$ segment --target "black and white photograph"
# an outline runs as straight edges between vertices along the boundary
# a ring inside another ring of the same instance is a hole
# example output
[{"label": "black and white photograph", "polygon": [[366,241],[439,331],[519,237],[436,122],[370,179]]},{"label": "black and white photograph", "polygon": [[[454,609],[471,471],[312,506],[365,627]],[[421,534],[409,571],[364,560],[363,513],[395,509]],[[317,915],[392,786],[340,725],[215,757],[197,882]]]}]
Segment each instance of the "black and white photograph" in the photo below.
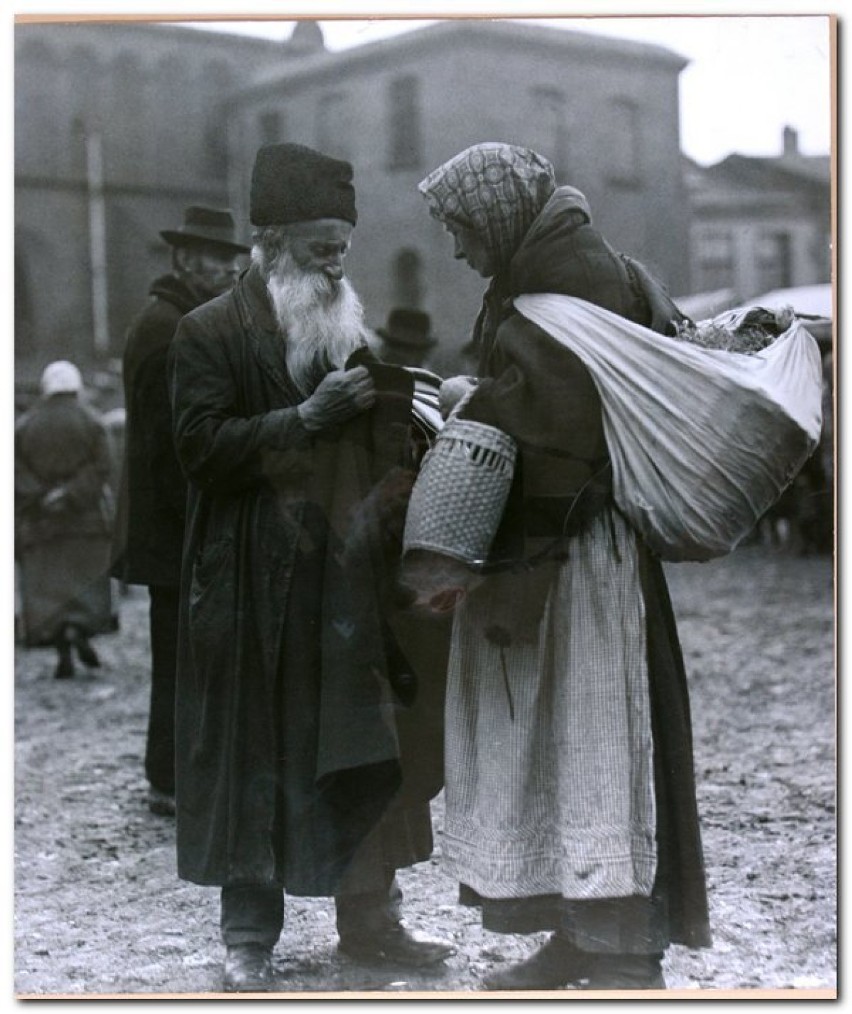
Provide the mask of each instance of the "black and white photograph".
[{"label": "black and white photograph", "polygon": [[830,12],[602,13],[557,10],[300,7],[44,10],[20,3],[9,17],[13,120],[12,346],[14,495],[9,595],[13,788],[11,992],[18,1000],[833,1000],[838,997],[836,411],[838,16]]}]

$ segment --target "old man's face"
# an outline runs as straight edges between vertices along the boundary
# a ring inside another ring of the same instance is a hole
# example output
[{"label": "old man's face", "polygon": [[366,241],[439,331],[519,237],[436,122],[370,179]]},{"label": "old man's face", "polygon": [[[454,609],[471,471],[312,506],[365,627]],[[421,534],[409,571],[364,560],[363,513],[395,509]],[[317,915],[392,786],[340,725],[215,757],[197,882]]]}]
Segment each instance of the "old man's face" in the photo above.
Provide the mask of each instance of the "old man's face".
[{"label": "old man's face", "polygon": [[348,222],[334,219],[321,219],[267,229],[259,237],[252,255],[265,277],[272,308],[284,339],[287,366],[292,380],[303,394],[309,394],[329,370],[342,367],[351,353],[366,342],[362,304],[344,274],[343,261],[349,247],[352,227]]},{"label": "old man's face", "polygon": [[352,229],[351,223],[335,219],[321,219],[300,223],[287,227],[290,238],[290,252],[297,266],[303,271],[309,273],[320,273],[337,282],[344,277],[344,259],[349,248]]}]

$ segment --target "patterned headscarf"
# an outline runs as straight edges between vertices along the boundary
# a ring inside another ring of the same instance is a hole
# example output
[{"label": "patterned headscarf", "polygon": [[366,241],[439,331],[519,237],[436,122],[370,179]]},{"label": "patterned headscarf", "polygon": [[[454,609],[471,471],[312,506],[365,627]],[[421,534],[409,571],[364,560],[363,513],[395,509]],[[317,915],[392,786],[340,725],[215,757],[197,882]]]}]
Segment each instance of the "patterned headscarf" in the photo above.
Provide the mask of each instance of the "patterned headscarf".
[{"label": "patterned headscarf", "polygon": [[418,184],[418,190],[426,197],[431,215],[443,223],[452,222],[476,232],[491,254],[499,272],[507,266],[530,226],[555,190],[555,174],[551,163],[530,149],[498,142],[485,142],[469,147],[433,171]]}]

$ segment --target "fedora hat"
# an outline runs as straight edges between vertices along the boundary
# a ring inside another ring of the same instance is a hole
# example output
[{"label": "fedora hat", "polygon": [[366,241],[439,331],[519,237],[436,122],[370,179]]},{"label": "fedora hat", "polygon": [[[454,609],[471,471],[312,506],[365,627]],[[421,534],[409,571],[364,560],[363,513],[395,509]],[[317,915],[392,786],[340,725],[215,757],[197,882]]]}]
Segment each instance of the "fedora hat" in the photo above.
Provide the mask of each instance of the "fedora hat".
[{"label": "fedora hat", "polygon": [[396,308],[390,311],[385,327],[376,329],[377,334],[390,344],[415,348],[429,348],[437,343],[437,339],[430,335],[431,320],[429,314],[419,310]]},{"label": "fedora hat", "polygon": [[159,235],[172,246],[185,246],[200,243],[211,244],[226,248],[236,253],[248,253],[250,248],[235,241],[235,226],[231,212],[226,209],[217,209],[204,206],[194,205],[185,209],[183,223],[177,230],[162,230]]}]

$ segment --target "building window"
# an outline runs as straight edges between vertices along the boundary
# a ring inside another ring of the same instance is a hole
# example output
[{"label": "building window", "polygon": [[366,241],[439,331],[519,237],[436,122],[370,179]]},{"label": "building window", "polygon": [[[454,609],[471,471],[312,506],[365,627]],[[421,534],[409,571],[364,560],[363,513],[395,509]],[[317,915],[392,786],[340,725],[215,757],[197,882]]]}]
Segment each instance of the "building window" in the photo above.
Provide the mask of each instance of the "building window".
[{"label": "building window", "polygon": [[531,105],[529,123],[531,127],[530,146],[547,158],[553,165],[557,176],[565,180],[570,173],[568,131],[568,118],[565,97],[560,91],[550,88],[533,88],[531,94]]},{"label": "building window", "polygon": [[403,169],[418,168],[422,162],[421,116],[420,107],[420,82],[413,76],[397,77],[390,81],[388,94],[389,104],[389,146],[388,159],[389,167],[393,169]]},{"label": "building window", "polygon": [[609,163],[607,167],[610,179],[614,182],[635,185],[640,182],[640,145],[639,112],[638,106],[632,100],[619,98],[612,103],[611,112],[611,129],[609,133]]},{"label": "building window", "polygon": [[698,273],[696,284],[697,291],[713,291],[718,289],[729,288],[735,286],[734,267],[734,245],[732,233],[726,231],[714,230],[700,233],[697,237],[696,250]]},{"label": "building window", "polygon": [[260,112],[257,119],[259,145],[273,144],[282,142],[287,139],[283,111],[270,109]]},{"label": "building window", "polygon": [[399,251],[395,259],[393,272],[394,288],[394,304],[400,307],[415,309],[420,309],[422,298],[421,259],[416,251],[409,249]]},{"label": "building window", "polygon": [[809,255],[814,268],[816,278],[826,281],[830,280],[831,274],[831,249],[832,241],[830,232],[819,230],[809,247]]},{"label": "building window", "polygon": [[317,120],[317,146],[320,151],[341,159],[349,159],[350,126],[347,108],[346,96],[340,92],[334,92],[322,96],[319,101]]},{"label": "building window", "polygon": [[761,293],[778,288],[786,288],[792,286],[792,261],[791,238],[788,232],[767,232],[758,236],[755,251],[755,257],[758,283]]},{"label": "building window", "polygon": [[204,156],[207,173],[212,179],[223,180],[227,178],[228,166],[228,153],[226,127],[225,121],[216,116],[210,116],[204,129],[203,142]]}]

